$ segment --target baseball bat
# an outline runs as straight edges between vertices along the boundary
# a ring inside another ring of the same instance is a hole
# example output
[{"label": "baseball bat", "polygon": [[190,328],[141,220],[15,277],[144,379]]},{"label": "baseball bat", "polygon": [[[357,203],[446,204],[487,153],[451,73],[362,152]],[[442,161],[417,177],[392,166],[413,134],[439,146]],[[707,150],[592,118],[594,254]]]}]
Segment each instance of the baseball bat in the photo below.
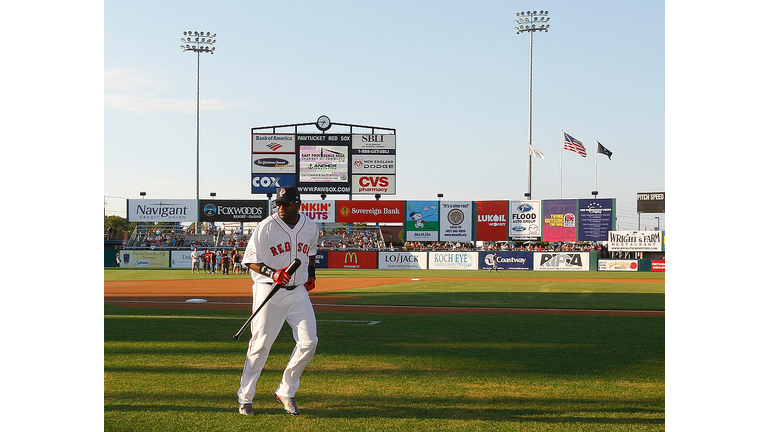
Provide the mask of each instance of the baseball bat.
[{"label": "baseball bat", "polygon": [[[263,307],[276,293],[283,285],[276,283],[270,292],[265,299],[261,304],[251,315],[239,330],[233,337],[236,340],[238,340],[240,336],[245,330],[258,313]],[[301,261],[297,258],[295,258],[286,270],[286,274],[287,273],[292,276],[299,267],[301,265]]]}]

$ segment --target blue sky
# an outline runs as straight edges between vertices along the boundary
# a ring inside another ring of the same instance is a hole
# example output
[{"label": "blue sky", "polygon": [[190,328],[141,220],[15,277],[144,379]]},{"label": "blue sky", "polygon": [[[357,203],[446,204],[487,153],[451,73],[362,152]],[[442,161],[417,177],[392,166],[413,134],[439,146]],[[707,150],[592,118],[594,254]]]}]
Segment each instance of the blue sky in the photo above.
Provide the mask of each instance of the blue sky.
[{"label": "blue sky", "polygon": [[[665,191],[665,2],[382,1],[274,2],[250,1],[207,2],[187,1],[105,2],[104,8],[104,189],[106,213],[125,216],[125,198],[138,198],[140,190],[155,198],[195,198],[195,102],[196,54],[179,49],[183,30],[216,32],[216,53],[200,55],[200,196],[237,199],[265,198],[250,192],[250,127],[309,122],[326,113],[335,122],[397,128],[397,194],[383,199],[432,199],[442,192],[447,200],[523,199],[527,187],[528,35],[514,32],[515,12],[526,10],[549,10],[551,31],[534,35],[533,144],[547,159],[533,159],[532,199],[560,198],[561,130],[583,141],[589,154],[585,159],[570,151],[562,155],[563,198],[590,198],[594,188],[596,139],[613,152],[612,160],[598,155],[598,197],[617,199],[619,229],[637,229],[636,193]],[[663,230],[665,215],[644,215],[641,227],[655,227],[658,216]],[[362,194],[355,199],[373,199]]]}]

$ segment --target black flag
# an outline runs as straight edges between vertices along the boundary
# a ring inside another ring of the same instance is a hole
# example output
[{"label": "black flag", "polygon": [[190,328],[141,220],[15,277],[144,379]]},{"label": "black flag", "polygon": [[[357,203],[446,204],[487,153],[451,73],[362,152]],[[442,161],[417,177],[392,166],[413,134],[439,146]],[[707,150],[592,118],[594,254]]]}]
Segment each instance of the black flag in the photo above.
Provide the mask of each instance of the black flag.
[{"label": "black flag", "polygon": [[597,153],[600,153],[605,154],[611,161],[612,152],[603,146],[601,143],[597,142],[598,146],[597,151]]}]

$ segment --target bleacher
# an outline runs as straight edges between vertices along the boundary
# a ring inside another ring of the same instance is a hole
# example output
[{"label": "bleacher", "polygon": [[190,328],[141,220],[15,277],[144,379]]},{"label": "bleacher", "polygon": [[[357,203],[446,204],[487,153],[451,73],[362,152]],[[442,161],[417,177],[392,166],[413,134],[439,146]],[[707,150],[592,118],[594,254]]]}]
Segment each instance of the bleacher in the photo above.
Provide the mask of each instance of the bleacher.
[{"label": "bleacher", "polygon": [[[240,231],[240,223],[224,223],[213,225],[206,223],[201,224],[200,232],[177,223],[158,223],[137,226],[125,243],[124,249],[188,249],[196,245],[199,248],[224,249],[236,246],[241,249],[245,248],[251,232],[256,227],[256,223],[246,223]],[[320,237],[318,241],[318,247],[328,250],[337,249],[377,250],[386,248],[386,243],[379,227],[371,225],[350,225],[331,223],[317,224],[320,228]]]}]

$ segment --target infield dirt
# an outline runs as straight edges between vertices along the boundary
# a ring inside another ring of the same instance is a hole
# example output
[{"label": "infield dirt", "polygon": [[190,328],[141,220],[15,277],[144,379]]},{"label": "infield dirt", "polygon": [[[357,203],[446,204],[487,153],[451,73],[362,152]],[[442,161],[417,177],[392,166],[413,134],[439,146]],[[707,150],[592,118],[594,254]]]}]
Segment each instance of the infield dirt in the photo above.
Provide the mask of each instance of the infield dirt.
[{"label": "infield dirt", "polygon": [[[205,280],[123,281],[104,281],[104,298],[105,304],[142,308],[186,309],[227,309],[250,310],[252,305],[251,280],[243,278],[223,279],[218,278]],[[411,278],[324,278],[318,280],[316,288],[309,293],[316,312],[377,313],[404,314],[464,313],[516,313],[645,316],[664,316],[664,311],[620,311],[598,310],[557,309],[496,308],[425,307],[415,306],[380,306],[348,305],[338,304],[355,297],[346,296],[316,295],[323,293],[411,282]],[[495,281],[504,280],[516,281],[534,280],[525,278],[479,278],[473,280],[484,280]],[[664,283],[664,280],[622,279],[623,282],[650,283]],[[422,281],[461,281],[456,278],[421,278]],[[191,299],[202,299],[206,302],[187,302]],[[606,282],[606,279],[595,279],[594,282]],[[583,282],[592,279],[577,279]],[[552,279],[560,282],[565,279]]]}]

